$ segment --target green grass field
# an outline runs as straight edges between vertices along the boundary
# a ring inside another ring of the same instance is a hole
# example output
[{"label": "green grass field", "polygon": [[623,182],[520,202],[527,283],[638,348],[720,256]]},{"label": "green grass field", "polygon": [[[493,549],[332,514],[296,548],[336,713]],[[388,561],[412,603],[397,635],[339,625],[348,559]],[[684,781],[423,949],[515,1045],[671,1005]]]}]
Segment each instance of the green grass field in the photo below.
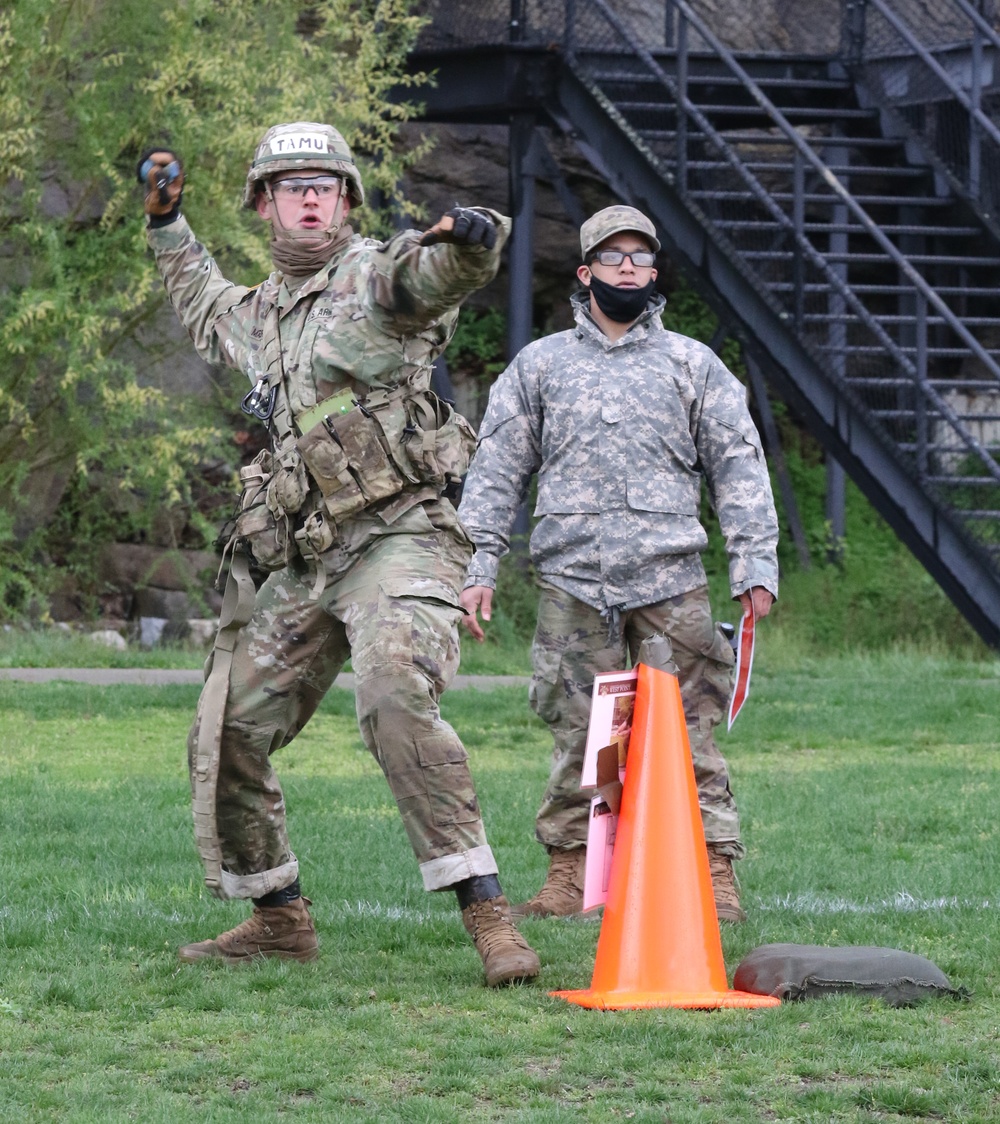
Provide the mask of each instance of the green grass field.
[{"label": "green grass field", "polygon": [[[758,661],[751,700],[726,744],[750,854],[740,869],[750,921],[722,932],[729,974],[747,951],[767,942],[888,945],[930,957],[971,997],[964,1001],[937,999],[903,1011],[848,995],[761,1011],[588,1012],[549,997],[547,990],[589,985],[599,925],[582,922],[532,922],[524,928],[544,963],[540,985],[489,993],[450,894],[425,895],[386,786],[355,731],[351,695],[335,690],[313,723],[279,761],[305,891],[313,900],[323,951],[316,964],[179,965],[176,945],[213,934],[243,917],[243,905],[217,903],[203,891],[192,839],[183,746],[197,690],[0,683],[0,764],[5,786],[0,837],[0,1120],[21,1121],[652,1121],[656,1122],[1000,1120],[1000,1012],[997,724],[1000,664],[901,654],[816,661],[783,659],[764,650]],[[450,693],[444,709],[469,746],[492,842],[511,898],[534,891],[546,858],[532,839],[533,812],[546,774],[547,736],[518,690]]]}]

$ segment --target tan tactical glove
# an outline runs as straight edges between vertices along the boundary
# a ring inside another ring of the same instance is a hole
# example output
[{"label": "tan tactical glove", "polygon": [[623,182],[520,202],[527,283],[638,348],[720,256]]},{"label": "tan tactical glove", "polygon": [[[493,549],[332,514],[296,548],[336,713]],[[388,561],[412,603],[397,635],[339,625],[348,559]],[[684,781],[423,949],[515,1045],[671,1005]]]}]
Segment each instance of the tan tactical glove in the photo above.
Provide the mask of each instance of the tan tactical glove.
[{"label": "tan tactical glove", "polygon": [[151,225],[164,225],[178,217],[183,190],[184,174],[180,159],[170,150],[158,148],[147,150],[140,159],[137,166],[137,179],[145,187],[144,210],[150,217]]}]

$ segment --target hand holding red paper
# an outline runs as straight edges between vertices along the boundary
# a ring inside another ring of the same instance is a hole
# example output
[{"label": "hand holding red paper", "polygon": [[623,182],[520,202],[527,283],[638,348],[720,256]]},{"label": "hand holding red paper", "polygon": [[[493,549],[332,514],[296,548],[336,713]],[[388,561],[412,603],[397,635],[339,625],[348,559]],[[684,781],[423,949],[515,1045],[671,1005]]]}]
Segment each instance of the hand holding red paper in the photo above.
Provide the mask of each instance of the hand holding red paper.
[{"label": "hand holding red paper", "polygon": [[727,729],[731,729],[740,710],[748,697],[755,638],[755,620],[767,616],[774,601],[773,595],[766,589],[758,586],[740,595],[739,599],[744,611],[737,639],[735,681],[729,707]]}]

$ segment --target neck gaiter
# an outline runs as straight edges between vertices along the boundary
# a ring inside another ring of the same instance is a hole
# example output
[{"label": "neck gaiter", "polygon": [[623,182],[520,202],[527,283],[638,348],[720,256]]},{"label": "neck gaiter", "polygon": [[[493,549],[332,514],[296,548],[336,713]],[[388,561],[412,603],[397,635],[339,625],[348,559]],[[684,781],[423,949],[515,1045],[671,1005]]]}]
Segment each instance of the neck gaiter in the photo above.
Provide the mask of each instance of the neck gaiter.
[{"label": "neck gaiter", "polygon": [[275,266],[290,278],[307,278],[317,272],[327,264],[334,255],[350,241],[354,233],[350,225],[344,225],[335,233],[315,236],[305,239],[281,230],[276,230],[270,244],[270,253]]}]

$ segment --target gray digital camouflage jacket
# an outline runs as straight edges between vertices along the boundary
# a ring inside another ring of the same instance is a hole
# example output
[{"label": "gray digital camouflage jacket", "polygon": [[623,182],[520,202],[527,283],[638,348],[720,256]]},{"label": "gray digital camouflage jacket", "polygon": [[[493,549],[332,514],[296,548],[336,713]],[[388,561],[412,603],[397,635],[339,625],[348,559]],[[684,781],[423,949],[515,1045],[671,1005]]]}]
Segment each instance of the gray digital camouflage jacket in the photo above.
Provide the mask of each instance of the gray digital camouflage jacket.
[{"label": "gray digital camouflage jacket", "polygon": [[538,471],[537,522],[529,547],[538,576],[599,610],[650,605],[703,585],[706,579],[701,557],[708,540],[699,518],[702,479],[707,485],[728,549],[730,586],[734,596],[760,584],[777,596],[777,521],[763,451],[746,405],[744,388],[707,345],[663,329],[660,317],[665,301],[659,296],[621,339],[613,343],[589,316],[587,293],[571,297],[577,326],[527,345],[494,384],[458,514],[477,547],[465,584],[494,587],[499,559],[508,551],[510,533],[534,472]]},{"label": "gray digital camouflage jacket", "polygon": [[278,332],[290,408],[295,418],[340,389],[392,388],[408,381],[417,391],[429,386],[431,365],[450,340],[462,299],[494,278],[511,221],[488,210],[499,231],[494,249],[447,244],[419,247],[420,231],[403,231],[384,243],[355,234],[325,267],[292,293],[277,272],[253,289],[228,282],[183,217],[164,227],[147,229],[147,237],[174,308],[202,358],[242,370],[253,384],[265,369],[264,354],[275,342],[266,338],[270,310],[278,306]]}]

